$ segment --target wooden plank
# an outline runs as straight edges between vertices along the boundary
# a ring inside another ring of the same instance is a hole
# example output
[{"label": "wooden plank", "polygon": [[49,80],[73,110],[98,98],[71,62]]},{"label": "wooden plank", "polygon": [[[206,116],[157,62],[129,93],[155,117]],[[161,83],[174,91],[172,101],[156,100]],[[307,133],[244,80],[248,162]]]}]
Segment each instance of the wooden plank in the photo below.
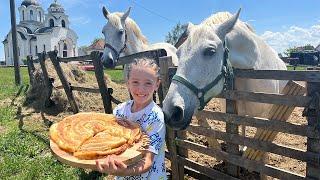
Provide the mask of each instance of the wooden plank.
[{"label": "wooden plank", "polygon": [[[228,141],[227,143],[226,141],[226,152],[227,152],[234,155],[240,155],[239,146],[237,143],[232,142]],[[236,101],[228,99],[226,99],[226,113],[233,114],[237,114],[237,112]],[[226,162],[227,168],[227,172],[231,175],[237,177],[239,176],[240,172],[240,168],[231,163]],[[226,132],[232,135],[238,135],[239,133],[239,126],[236,124],[230,123],[226,123]],[[226,79],[227,86],[227,90],[234,90],[234,78],[231,79],[227,80]]]},{"label": "wooden plank", "polygon": [[102,62],[101,63],[100,52],[98,51],[92,51],[90,55],[93,61],[93,64],[95,68],[95,74],[98,84],[100,92],[102,98],[105,111],[105,113],[107,113],[112,114],[112,110],[111,97],[110,93],[109,93],[107,85],[105,79]]},{"label": "wooden plank", "polygon": [[57,57],[57,51],[52,51],[48,52],[50,58],[58,75],[66,93],[68,100],[74,113],[78,113],[79,111],[78,107],[75,101],[75,99],[73,95],[72,91],[68,82],[66,78],[60,65],[60,63]]},{"label": "wooden plank", "polygon": [[209,110],[198,111],[199,116],[208,117],[208,121],[211,121],[215,120],[232,123],[240,125],[242,125],[265,129],[272,129],[276,131],[297,135],[320,139],[320,132],[315,129],[315,128],[304,125],[291,124],[291,123],[280,121],[275,121],[271,119],[270,120],[265,118],[256,117],[242,116],[220,112],[208,111]]},{"label": "wooden plank", "polygon": [[187,129],[187,131],[188,131],[201,135],[209,137],[214,137],[225,141],[247,146],[251,148],[258,149],[267,152],[269,152],[289,157],[303,161],[308,162],[315,164],[319,164],[320,160],[320,156],[317,153],[307,152],[303,150],[284,146],[280,145],[270,142],[263,141],[256,139],[240,136],[241,135],[230,134],[223,132],[215,130],[194,125],[190,125]]},{"label": "wooden plank", "polygon": [[185,165],[195,170],[200,171],[198,172],[207,176],[207,177],[211,177],[215,179],[221,179],[236,180],[240,180],[237,178],[233,177],[229,175],[214,169],[207,167],[189,159],[179,156],[178,157],[178,161]]},{"label": "wooden plank", "polygon": [[[277,105],[273,105],[271,108],[267,118],[279,121],[285,121],[288,119],[295,107],[293,106]],[[294,95],[296,96],[305,94],[306,90],[304,87],[292,81],[289,81],[285,87],[282,92],[282,94]],[[266,130],[264,129],[258,129],[254,137],[254,138],[259,139],[265,141],[273,141],[278,133],[278,132],[271,129]],[[248,158],[251,159],[259,161],[263,157],[265,153],[262,151],[249,148],[245,152],[243,156]]]},{"label": "wooden plank", "polygon": [[320,82],[320,74],[318,70],[312,71],[298,71],[278,70],[250,70],[236,69],[235,68],[234,73],[236,77],[254,79],[267,79],[286,80],[304,81],[313,82]]},{"label": "wooden plank", "polygon": [[189,141],[177,139],[176,144],[185,148],[188,148],[194,151],[198,152],[211,156],[218,156],[220,159],[245,168],[251,171],[259,172],[273,177],[286,180],[290,180],[294,179],[297,180],[304,179],[305,177],[299,174],[277,168],[273,166],[261,163],[253,160],[249,160],[238,155],[231,154],[221,150],[216,149],[212,149]]},{"label": "wooden plank", "polygon": [[52,94],[53,88],[52,82],[53,83],[49,77],[47,69],[45,63],[46,53],[44,52],[40,54],[38,54],[40,64],[44,78],[45,84],[48,91],[46,95],[45,100],[43,105],[45,106],[43,107],[48,107],[50,106],[52,101],[51,100],[50,98]]},{"label": "wooden plank", "polygon": [[[59,147],[55,142],[50,139],[50,148],[53,153],[54,156],[61,162],[69,165],[73,167],[77,167],[79,168],[97,170],[96,162],[96,159],[87,160],[81,159],[76,158],[78,157],[73,156],[73,154],[65,151],[59,148]],[[143,141],[140,140],[140,141],[136,143],[132,146],[119,155],[118,154],[118,158],[128,166],[132,164],[136,163],[141,160],[144,156],[142,152],[138,150],[142,145],[143,147]]]},{"label": "wooden plank", "polygon": [[121,56],[117,62],[116,61],[116,66],[123,65],[131,63],[134,59],[146,57],[148,58],[155,59],[156,57],[160,57],[167,56],[167,54],[165,50],[163,49],[155,49],[157,50],[152,50],[148,51],[140,52],[130,55],[122,57]]},{"label": "wooden plank", "polygon": [[100,93],[100,90],[96,88],[88,88],[84,87],[70,86],[72,90],[85,92],[94,93]]},{"label": "wooden plank", "polygon": [[184,176],[184,172],[181,172],[179,166],[180,164],[177,158],[178,157],[177,148],[176,144],[174,143],[176,138],[176,131],[175,131],[171,128],[167,126],[166,131],[166,137],[167,147],[169,151],[171,163],[172,177],[172,179],[182,180]]},{"label": "wooden plank", "polygon": [[[87,92],[92,93],[100,93],[100,89],[92,88],[78,87],[74,86],[70,86],[72,90],[77,91]],[[116,99],[111,95],[110,94],[111,102],[112,102],[116,104],[118,104],[122,103],[122,102]],[[58,89],[60,89],[60,87],[55,87]]]},{"label": "wooden plank", "polygon": [[168,91],[170,84],[169,80],[168,71],[169,67],[173,66],[172,65],[172,58],[170,57],[160,57],[159,60],[160,71],[160,75],[163,92],[163,97],[165,97]]},{"label": "wooden plank", "polygon": [[35,70],[34,64],[32,58],[32,56],[30,55],[28,56],[27,57],[27,64],[28,70],[29,80],[29,84],[32,85],[33,85],[34,80],[34,76],[33,74]]},{"label": "wooden plank", "polygon": [[[307,112],[307,116],[308,126],[309,126],[319,131],[320,129],[320,93],[319,95],[320,89],[320,83],[314,83],[308,82],[307,85],[307,94],[308,96],[312,96],[315,98],[308,110],[313,110],[315,113],[313,115],[309,113],[309,115]],[[307,161],[306,175],[307,177],[316,179],[320,179],[320,163],[316,164],[308,162]],[[317,139],[312,138],[308,138],[307,141],[307,151],[314,153],[316,153],[320,155],[320,141]]]},{"label": "wooden plank", "polygon": [[58,57],[60,58],[58,58],[60,62],[67,62],[65,63],[76,61],[85,61],[92,60],[92,59],[91,55],[86,55],[82,56],[73,57],[63,58]]},{"label": "wooden plank", "polygon": [[256,102],[272,104],[286,105],[288,106],[307,107],[311,99],[311,97],[307,96],[299,96],[287,95],[268,93],[258,93],[252,92],[238,91],[226,90],[221,93],[217,98],[223,98],[233,100],[240,100]]}]

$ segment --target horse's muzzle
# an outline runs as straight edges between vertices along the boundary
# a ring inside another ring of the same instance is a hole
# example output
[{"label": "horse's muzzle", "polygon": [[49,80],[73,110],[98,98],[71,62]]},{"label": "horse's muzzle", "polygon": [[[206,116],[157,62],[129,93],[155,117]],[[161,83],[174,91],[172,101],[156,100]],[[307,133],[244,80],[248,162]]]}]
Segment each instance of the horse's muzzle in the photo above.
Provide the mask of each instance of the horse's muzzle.
[{"label": "horse's muzzle", "polygon": [[101,58],[103,66],[106,68],[114,68],[115,66],[114,60],[111,58],[107,57],[103,58],[102,56],[102,60]]},{"label": "horse's muzzle", "polygon": [[173,106],[172,108],[168,109],[165,108],[165,105],[163,110],[165,118],[165,123],[170,127],[175,130],[182,130],[186,129],[189,124],[190,124],[192,115],[191,116],[187,115],[185,117],[185,112],[181,107],[177,106]]}]

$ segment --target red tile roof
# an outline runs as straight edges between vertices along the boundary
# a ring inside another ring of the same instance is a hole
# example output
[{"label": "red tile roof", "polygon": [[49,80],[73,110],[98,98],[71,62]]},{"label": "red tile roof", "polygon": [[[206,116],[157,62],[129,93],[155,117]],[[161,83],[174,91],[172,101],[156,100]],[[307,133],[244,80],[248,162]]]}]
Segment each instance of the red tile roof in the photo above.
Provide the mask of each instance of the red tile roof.
[{"label": "red tile roof", "polygon": [[103,39],[99,39],[97,40],[92,44],[88,47],[88,49],[93,50],[103,50],[104,48],[105,41]]}]

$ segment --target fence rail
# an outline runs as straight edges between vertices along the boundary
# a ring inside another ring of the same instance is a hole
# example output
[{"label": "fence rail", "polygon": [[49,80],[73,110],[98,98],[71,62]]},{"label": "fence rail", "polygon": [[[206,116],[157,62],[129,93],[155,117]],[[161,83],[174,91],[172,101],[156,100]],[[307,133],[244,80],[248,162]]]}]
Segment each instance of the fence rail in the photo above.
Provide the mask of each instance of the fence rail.
[{"label": "fence rail", "polygon": [[206,110],[205,110],[198,112],[199,116],[208,118],[208,121],[216,120],[221,121],[228,123],[233,123],[233,124],[249,126],[269,130],[267,129],[272,129],[272,130],[281,132],[286,133],[318,139],[320,140],[320,132],[316,129],[307,125],[302,125],[289,123],[287,122],[263,118],[256,117],[242,116],[231,114],[219,112],[215,112]]},{"label": "fence rail", "polygon": [[277,70],[245,70],[235,69],[234,72],[236,77],[242,78],[257,79],[267,79],[286,80],[304,81],[313,82],[320,82],[320,71],[316,70],[304,71],[297,71]]},{"label": "fence rail", "polygon": [[[203,118],[210,123],[210,121],[222,121],[226,123],[226,132],[216,130],[206,127],[202,127],[194,125],[190,125],[186,130],[209,138],[216,138],[226,142],[227,150],[213,149],[177,136],[177,132],[170,129],[167,131],[171,134],[174,143],[171,144],[169,151],[172,156],[177,156],[176,158],[172,157],[171,163],[175,168],[183,166],[190,166],[201,173],[208,174],[208,170],[204,168],[201,164],[194,163],[186,157],[182,157],[178,150],[180,148],[191,150],[217,158],[226,162],[228,174],[237,177],[239,173],[239,167],[240,167],[263,174],[282,179],[320,179],[320,175],[319,171],[320,167],[320,100],[320,71],[292,71],[270,70],[244,70],[236,69],[234,72],[236,78],[285,80],[306,81],[307,85],[307,96],[297,95],[290,95],[270,93],[252,92],[247,92],[230,89],[223,91],[218,98],[223,98],[227,100],[227,113],[215,112],[206,110],[198,112],[198,118]],[[257,117],[242,116],[238,116],[236,112],[235,105],[236,100],[273,104],[283,106],[280,110],[296,107],[305,107],[304,113],[307,117],[308,125],[293,124],[275,119],[269,119]],[[305,176],[275,167],[262,162],[243,157],[238,150],[239,145],[246,146],[255,150],[259,150],[263,152],[268,152],[292,158],[301,161],[306,162],[307,166]],[[307,150],[303,150],[274,143],[269,140],[267,141],[262,138],[251,138],[239,135],[238,128],[240,125],[244,125],[266,130],[267,134],[275,135],[280,132],[307,137]],[[168,77],[167,82],[170,82],[170,78],[175,74],[176,68],[170,67],[168,71]],[[183,170],[179,169],[172,172],[177,179],[183,177]],[[211,174],[213,176],[214,170]]]}]

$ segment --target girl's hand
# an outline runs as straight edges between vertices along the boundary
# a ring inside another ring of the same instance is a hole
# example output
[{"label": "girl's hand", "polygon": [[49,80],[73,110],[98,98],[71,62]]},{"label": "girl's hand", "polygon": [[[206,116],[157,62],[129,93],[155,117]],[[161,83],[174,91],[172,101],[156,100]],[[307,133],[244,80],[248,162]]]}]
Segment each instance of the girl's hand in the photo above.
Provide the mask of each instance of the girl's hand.
[{"label": "girl's hand", "polygon": [[121,160],[117,159],[117,156],[115,155],[110,155],[105,158],[107,159],[100,160],[96,160],[96,164],[98,171],[102,173],[106,173],[119,176],[126,174],[125,172],[127,168],[127,167]]},{"label": "girl's hand", "polygon": [[123,126],[127,126],[128,125],[125,118],[117,118],[117,122],[121,125]]}]

